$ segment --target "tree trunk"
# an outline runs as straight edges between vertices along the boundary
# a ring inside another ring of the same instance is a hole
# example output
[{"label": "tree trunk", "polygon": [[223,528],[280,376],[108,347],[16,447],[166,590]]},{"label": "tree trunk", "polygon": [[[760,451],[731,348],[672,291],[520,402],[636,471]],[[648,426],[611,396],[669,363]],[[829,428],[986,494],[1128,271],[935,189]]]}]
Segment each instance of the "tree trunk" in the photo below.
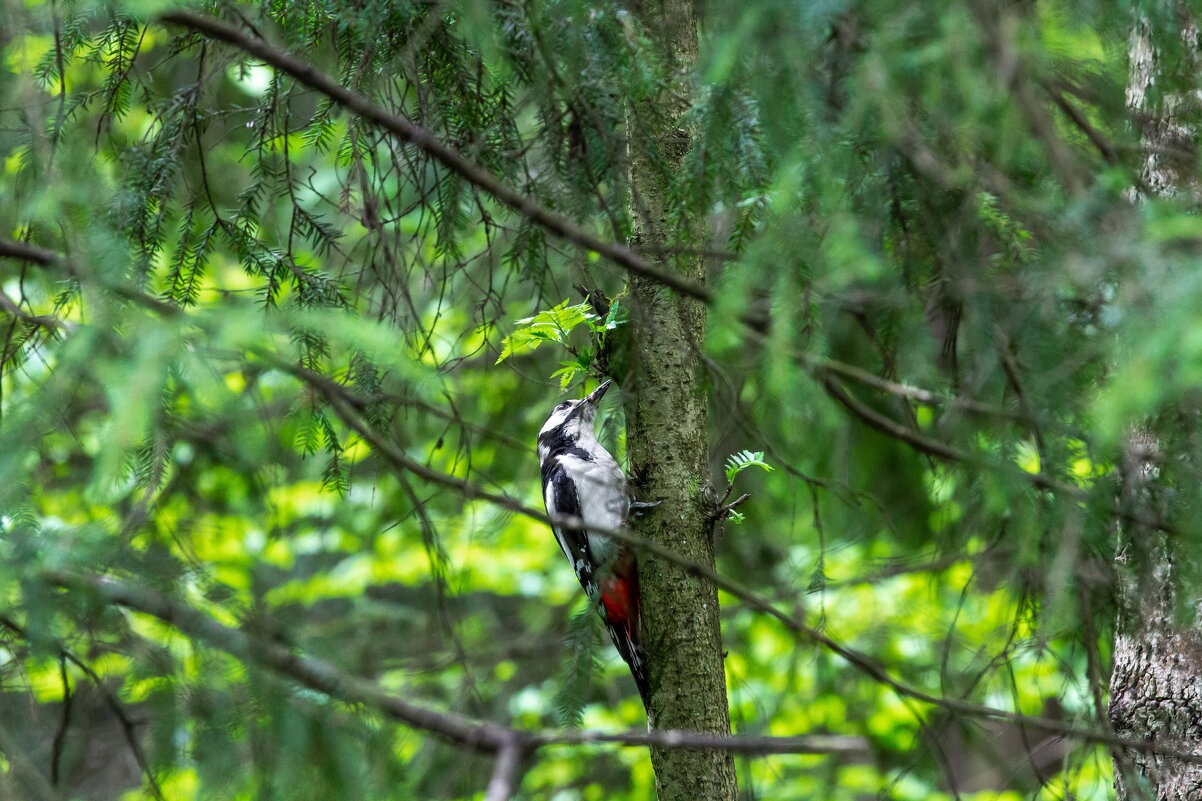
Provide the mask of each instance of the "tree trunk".
[{"label": "tree trunk", "polygon": [[[1116,734],[1133,740],[1150,741],[1164,750],[1202,755],[1202,635],[1193,608],[1187,609],[1179,597],[1175,567],[1179,538],[1144,524],[1126,524],[1120,529],[1116,568],[1119,585],[1119,611],[1116,619],[1109,715]],[[1154,799],[1161,801],[1184,801],[1202,798],[1202,765],[1161,754],[1117,750],[1114,757],[1117,800]],[[1143,430],[1132,436],[1123,462],[1123,507],[1139,518],[1164,519],[1166,491],[1157,485],[1160,446],[1155,436]]]},{"label": "tree trunk", "polygon": [[[708,466],[708,409],[700,358],[705,330],[705,307],[698,301],[681,296],[648,279],[631,280],[631,386],[627,436],[633,491],[640,500],[658,500],[662,503],[634,523],[640,534],[690,559],[713,565],[712,504],[706,497]],[[648,655],[651,688],[649,718],[654,727],[727,734],[730,729],[716,587],[661,559],[641,555],[642,636]],[[652,105],[631,109],[631,137],[643,137],[630,148],[631,186],[635,246],[652,255],[679,240],[669,221],[669,183],[688,147],[688,132],[679,125],[688,105],[689,85],[682,79]],[[732,754],[713,751],[651,748],[659,801],[733,801],[737,793]],[[697,50],[696,16],[692,0],[642,0],[635,13],[678,76],[685,78],[695,63]],[[695,257],[677,259],[656,256],[661,265],[675,264],[687,278],[703,281],[705,264]]]},{"label": "tree trunk", "polygon": [[[1202,634],[1196,606],[1179,597],[1179,558],[1191,558],[1190,543],[1153,526],[1128,521],[1119,527],[1116,567],[1118,597],[1108,715],[1117,736],[1151,742],[1162,749],[1202,756]],[[1138,117],[1154,112],[1146,131],[1147,155],[1141,177],[1145,192],[1172,196],[1181,190],[1196,191],[1182,178],[1193,171],[1183,169],[1161,154],[1192,151],[1191,136],[1173,119],[1182,99],[1164,98],[1164,107],[1154,110],[1147,108],[1147,90],[1155,81],[1156,53],[1146,32],[1138,29],[1132,39],[1128,102]],[[1115,751],[1116,801],[1135,799],[1173,801],[1202,798],[1202,765],[1162,754],[1142,753],[1119,749]],[[1150,521],[1171,519],[1170,494],[1159,473],[1168,466],[1162,438],[1154,431],[1142,429],[1131,435],[1125,451],[1122,473],[1122,505],[1135,519]],[[1196,29],[1186,24],[1181,35],[1190,41],[1197,39]]]}]

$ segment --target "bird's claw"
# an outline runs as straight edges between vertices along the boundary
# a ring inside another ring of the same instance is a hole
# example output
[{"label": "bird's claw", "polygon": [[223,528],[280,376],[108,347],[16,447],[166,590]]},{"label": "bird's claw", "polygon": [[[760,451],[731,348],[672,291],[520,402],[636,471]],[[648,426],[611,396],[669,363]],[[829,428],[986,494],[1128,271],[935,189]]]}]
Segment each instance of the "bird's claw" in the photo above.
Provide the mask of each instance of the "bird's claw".
[{"label": "bird's claw", "polygon": [[634,501],[632,500],[629,505],[629,511],[632,513],[642,513],[648,509],[656,507],[663,502],[660,500],[648,502],[644,501]]}]

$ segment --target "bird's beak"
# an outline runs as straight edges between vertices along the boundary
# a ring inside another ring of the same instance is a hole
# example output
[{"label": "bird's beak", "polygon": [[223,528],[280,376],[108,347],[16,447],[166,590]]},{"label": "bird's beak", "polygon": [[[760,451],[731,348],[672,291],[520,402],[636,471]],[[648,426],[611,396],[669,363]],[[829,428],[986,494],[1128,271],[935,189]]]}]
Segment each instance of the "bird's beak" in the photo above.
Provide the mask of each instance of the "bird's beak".
[{"label": "bird's beak", "polygon": [[591,405],[596,406],[612,383],[612,379],[608,379],[598,386],[593,392],[586,396],[584,400]]}]

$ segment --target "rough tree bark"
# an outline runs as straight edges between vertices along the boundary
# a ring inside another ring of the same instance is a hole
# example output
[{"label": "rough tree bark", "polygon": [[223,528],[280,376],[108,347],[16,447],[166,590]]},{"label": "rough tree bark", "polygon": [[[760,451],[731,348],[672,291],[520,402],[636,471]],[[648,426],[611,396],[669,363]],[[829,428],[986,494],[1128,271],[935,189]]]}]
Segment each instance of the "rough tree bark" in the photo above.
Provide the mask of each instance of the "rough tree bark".
[{"label": "rough tree bark", "polygon": [[[1184,619],[1175,566],[1179,542],[1170,534],[1147,525],[1130,524],[1121,527],[1116,561],[1120,609],[1116,620],[1109,716],[1117,735],[1136,740],[1150,740],[1167,751],[1202,755],[1202,633],[1196,620]],[[1194,801],[1202,796],[1202,765],[1163,754],[1117,750],[1115,754],[1116,800]],[[1161,450],[1157,437],[1143,429],[1130,437],[1124,458],[1122,484],[1124,506],[1138,518],[1162,519],[1166,511],[1166,490],[1157,483]]]},{"label": "rough tree bark", "polygon": [[[708,465],[708,405],[703,383],[700,354],[705,330],[705,305],[664,288],[660,283],[636,277],[631,282],[631,386],[627,438],[634,493],[642,500],[661,500],[661,504],[635,523],[640,534],[693,560],[713,565],[712,504],[706,497]],[[649,717],[654,727],[729,734],[730,728],[716,588],[708,581],[694,577],[662,559],[644,556],[639,558],[642,599],[642,635],[649,659],[651,688]],[[649,137],[630,149],[631,187],[635,245],[645,253],[664,253],[663,248],[677,239],[669,223],[668,180],[688,149],[688,132],[679,124],[689,105],[689,85],[682,79],[651,104],[631,109],[631,137]],[[659,801],[733,801],[737,792],[732,754],[715,750],[698,751],[651,748]],[[665,58],[683,79],[697,61],[697,22],[693,0],[640,0],[633,10]],[[685,277],[701,283],[705,277],[703,261],[660,256],[656,259],[665,267],[675,264]],[[658,163],[652,163],[649,153],[658,154]]]},{"label": "rough tree bark", "polygon": [[[1156,527],[1128,522],[1119,527],[1116,561],[1118,600],[1110,689],[1109,716],[1116,735],[1137,740],[1149,740],[1167,750],[1202,757],[1202,625],[1196,605],[1180,597],[1179,559],[1193,558],[1189,543]],[[1141,177],[1146,192],[1171,196],[1182,190],[1197,191],[1185,177],[1192,172],[1163,154],[1193,152],[1191,133],[1176,122],[1174,110],[1184,100],[1166,96],[1160,109],[1148,108],[1148,91],[1156,79],[1157,56],[1147,32],[1141,29],[1132,36],[1130,77],[1127,100],[1137,119],[1151,113],[1145,131],[1147,155]],[[1202,798],[1202,764],[1162,754],[1115,750],[1116,801],[1142,800],[1177,801]],[[1152,521],[1168,519],[1170,496],[1159,475],[1167,456],[1157,431],[1143,427],[1131,435],[1126,446],[1121,476],[1123,506],[1137,519]],[[1197,29],[1186,21],[1182,34],[1189,44],[1197,41]]]}]

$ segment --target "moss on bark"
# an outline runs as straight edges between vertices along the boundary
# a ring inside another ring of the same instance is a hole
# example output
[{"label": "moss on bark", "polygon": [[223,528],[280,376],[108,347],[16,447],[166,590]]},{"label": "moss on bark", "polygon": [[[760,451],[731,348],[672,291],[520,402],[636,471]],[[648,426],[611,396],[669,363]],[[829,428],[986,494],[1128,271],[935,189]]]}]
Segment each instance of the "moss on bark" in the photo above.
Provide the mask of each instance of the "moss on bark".
[{"label": "moss on bark", "polygon": [[[661,501],[660,505],[634,523],[640,533],[690,559],[713,565],[711,505],[702,491],[708,483],[708,405],[700,356],[705,330],[705,308],[700,302],[680,296],[645,278],[631,281],[632,317],[628,422],[628,442],[633,488],[639,499]],[[689,575],[664,559],[640,557],[643,639],[649,657],[651,686],[650,711],[653,727],[725,734],[730,730],[716,588],[709,582]],[[661,253],[700,231],[682,233],[671,221],[668,184],[688,148],[688,133],[680,124],[688,105],[688,89],[684,80],[649,107],[631,109],[631,137],[642,137],[631,149],[631,185],[636,247],[644,253]],[[651,748],[659,801],[733,801],[736,794],[734,763],[730,753]],[[692,0],[643,0],[634,10],[665,58],[683,78],[692,70],[697,54],[696,14]],[[699,282],[704,280],[704,265],[699,259],[659,257],[658,261]]]}]

